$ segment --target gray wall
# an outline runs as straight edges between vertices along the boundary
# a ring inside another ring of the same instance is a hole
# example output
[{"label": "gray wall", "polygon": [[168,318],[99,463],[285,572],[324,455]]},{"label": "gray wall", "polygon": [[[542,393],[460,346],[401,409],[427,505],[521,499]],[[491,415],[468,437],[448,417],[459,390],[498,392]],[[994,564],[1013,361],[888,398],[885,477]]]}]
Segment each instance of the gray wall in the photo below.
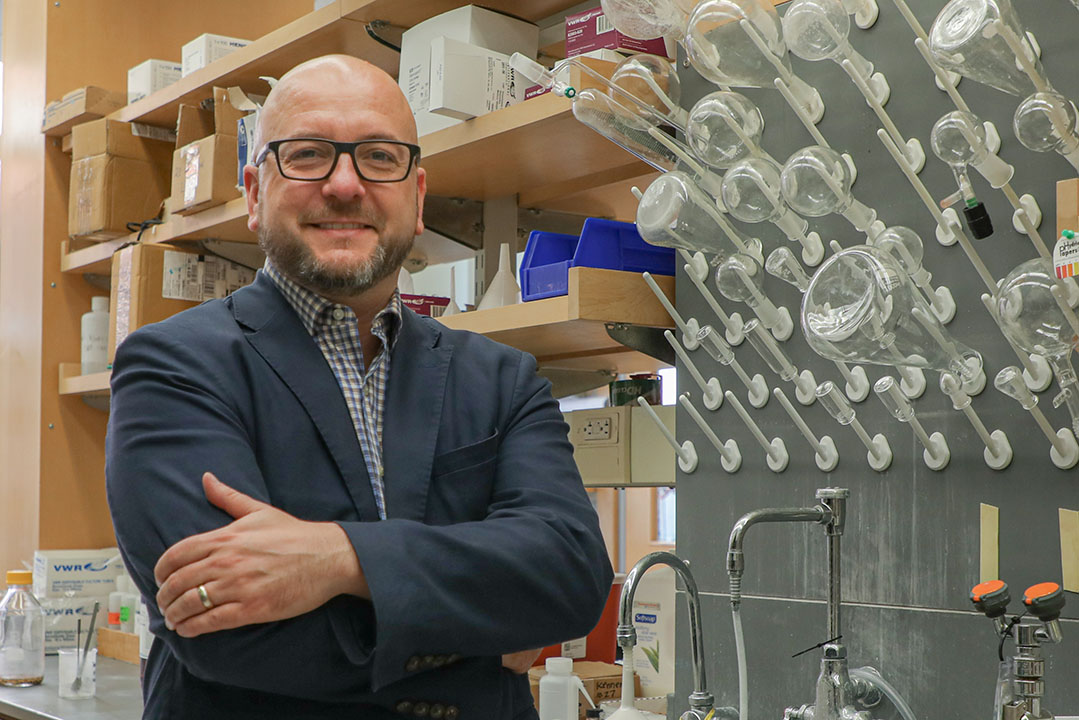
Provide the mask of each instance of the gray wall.
[{"label": "gray wall", "polygon": [[[693,440],[702,459],[696,473],[678,475],[678,553],[690,561],[703,596],[708,677],[720,703],[737,707],[737,685],[724,553],[731,526],[741,514],[758,507],[812,504],[816,487],[844,486],[852,491],[843,562],[844,636],[854,666],[871,663],[905,694],[919,718],[986,717],[991,711],[996,668],[996,638],[989,621],[971,611],[967,592],[979,579],[979,502],[1000,507],[1000,572],[1017,599],[1031,583],[1061,579],[1057,508],[1079,509],[1079,468],[1062,472],[1050,463],[1048,442],[1017,403],[992,388],[993,375],[1016,360],[977,297],[985,290],[959,246],[941,247],[933,238],[934,222],[874,134],[879,122],[840,67],[832,62],[810,63],[792,57],[795,72],[819,89],[828,110],[818,126],[836,149],[851,152],[860,171],[854,195],[877,210],[888,225],[909,225],[921,234],[934,284],[948,285],[959,308],[947,331],[983,353],[989,385],[973,404],[987,426],[1005,430],[1016,454],[1010,468],[997,473],[983,464],[981,442],[967,421],[937,388],[938,373],[926,372],[929,388],[914,406],[927,432],[944,432],[953,456],[944,472],[930,471],[921,460],[922,447],[910,428],[895,421],[873,394],[854,408],[869,433],[884,432],[895,454],[890,470],[880,474],[867,467],[864,448],[850,429],[838,426],[819,405],[801,410],[813,429],[834,439],[842,457],[836,470],[825,475],[815,467],[810,449],[774,399],[762,410],[749,409],[768,436],[782,436],[791,455],[790,467],[780,475],[768,471],[763,454],[730,406],[708,414],[688,373],[679,374],[679,392],[689,392],[721,439],[736,438],[745,459],[738,474],[725,474],[714,450],[681,408],[678,415],[679,440]],[[790,655],[825,639],[825,539],[819,527],[763,525],[748,534],[743,609],[750,668],[751,717],[778,718],[786,706],[812,702],[819,654]],[[938,200],[956,190],[950,169],[932,155],[928,134],[935,120],[953,108],[913,46],[914,36],[890,0],[880,0],[880,19],[868,32],[852,27],[851,43],[885,72],[893,91],[887,109],[904,135],[919,137],[929,158],[920,177]],[[1011,130],[1011,115],[1021,100],[966,79],[958,87],[976,115],[995,122],[1004,141],[999,155],[1017,167],[1012,183],[1018,193],[1033,193],[1045,214],[1041,233],[1050,246],[1055,239],[1055,181],[1076,175],[1061,156],[1036,154],[1019,145]],[[1066,0],[1014,0],[1019,14],[1041,43],[1047,76],[1063,94],[1079,100],[1075,42],[1079,11]],[[991,272],[999,278],[1036,253],[1028,239],[1012,231],[1006,198],[975,176],[975,189],[991,213],[997,233],[976,243]],[[1048,649],[1047,707],[1058,714],[1079,714],[1079,622],[1064,623],[1065,643]],[[744,90],[761,108],[767,121],[762,145],[780,160],[812,140],[776,91]],[[784,346],[798,366],[814,369],[818,380],[840,380],[834,366],[811,352],[799,330]],[[680,274],[676,300],[681,313],[718,325],[691,283]],[[865,241],[843,218],[810,219],[812,228],[848,247]],[[684,609],[680,608],[678,650],[679,711],[690,688],[689,655]],[[745,398],[735,375],[699,351],[692,355],[699,367]],[[715,88],[687,68],[680,68],[686,108]],[[747,343],[736,349],[738,360],[793,396],[791,385],[778,382]],[[800,299],[794,288],[768,276],[764,288],[797,317]],[[1069,426],[1066,410],[1051,408],[1055,382],[1039,403],[1055,428]],[[943,2],[911,0],[912,8],[927,30]],[[771,225],[745,228],[762,237],[767,251],[785,242]],[[1068,593],[1067,618],[1079,618],[1079,595]],[[866,365],[871,382],[895,370]],[[723,306],[751,318],[746,308],[727,301]]]}]

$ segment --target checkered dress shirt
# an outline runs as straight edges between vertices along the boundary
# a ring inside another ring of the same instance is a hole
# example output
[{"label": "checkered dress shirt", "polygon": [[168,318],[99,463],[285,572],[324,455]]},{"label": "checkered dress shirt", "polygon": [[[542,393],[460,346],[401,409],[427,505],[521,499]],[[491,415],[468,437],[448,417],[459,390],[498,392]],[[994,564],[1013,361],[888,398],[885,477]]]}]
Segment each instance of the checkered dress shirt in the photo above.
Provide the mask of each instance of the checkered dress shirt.
[{"label": "checkered dress shirt", "polygon": [[397,338],[402,313],[400,294],[395,290],[387,306],[375,316],[370,332],[381,341],[381,348],[368,370],[365,366],[356,316],[349,307],[333,303],[288,279],[267,260],[263,268],[297,313],[306,329],[315,341],[333,372],[343,393],[366,464],[380,519],[386,519],[382,454],[382,434],[386,389],[390,366],[390,355]]}]

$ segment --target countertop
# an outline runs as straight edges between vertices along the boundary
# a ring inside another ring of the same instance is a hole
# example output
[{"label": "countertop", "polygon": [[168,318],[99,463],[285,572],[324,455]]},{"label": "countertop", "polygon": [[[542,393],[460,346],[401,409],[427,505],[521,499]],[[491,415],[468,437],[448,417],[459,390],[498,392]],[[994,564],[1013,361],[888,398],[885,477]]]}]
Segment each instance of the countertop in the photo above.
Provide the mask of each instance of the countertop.
[{"label": "countertop", "polygon": [[98,658],[96,672],[96,694],[94,698],[74,700],[59,698],[57,693],[58,656],[51,655],[46,657],[45,677],[42,684],[27,688],[0,687],[0,717],[15,720],[140,720],[143,708],[138,666],[109,658]]}]

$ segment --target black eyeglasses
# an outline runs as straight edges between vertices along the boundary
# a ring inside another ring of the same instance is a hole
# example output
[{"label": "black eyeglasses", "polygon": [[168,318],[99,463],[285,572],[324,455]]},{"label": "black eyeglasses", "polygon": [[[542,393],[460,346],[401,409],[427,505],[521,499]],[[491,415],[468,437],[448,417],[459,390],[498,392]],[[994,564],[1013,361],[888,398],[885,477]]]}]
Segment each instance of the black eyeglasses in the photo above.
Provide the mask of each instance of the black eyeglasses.
[{"label": "black eyeglasses", "polygon": [[357,175],[366,182],[389,183],[405,181],[419,156],[420,149],[417,145],[393,140],[375,139],[352,142],[340,142],[319,138],[290,138],[267,142],[254,163],[257,167],[265,160],[269,152],[273,152],[281,175],[288,179],[303,181],[321,181],[329,177],[336,167],[340,156],[344,154],[350,157]]}]

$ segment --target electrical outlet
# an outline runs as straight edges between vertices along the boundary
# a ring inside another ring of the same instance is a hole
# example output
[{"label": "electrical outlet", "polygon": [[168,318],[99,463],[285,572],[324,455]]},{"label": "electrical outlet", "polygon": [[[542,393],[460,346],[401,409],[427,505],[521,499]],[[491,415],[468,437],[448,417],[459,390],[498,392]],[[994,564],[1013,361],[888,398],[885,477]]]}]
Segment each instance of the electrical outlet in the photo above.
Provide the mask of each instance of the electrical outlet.
[{"label": "electrical outlet", "polygon": [[581,437],[584,442],[610,440],[612,435],[612,421],[611,417],[597,417],[587,420],[581,428]]},{"label": "electrical outlet", "polygon": [[586,486],[624,485],[629,483],[629,459],[630,407],[624,406],[570,411],[564,414],[570,427],[569,438],[574,447],[574,457]]}]

